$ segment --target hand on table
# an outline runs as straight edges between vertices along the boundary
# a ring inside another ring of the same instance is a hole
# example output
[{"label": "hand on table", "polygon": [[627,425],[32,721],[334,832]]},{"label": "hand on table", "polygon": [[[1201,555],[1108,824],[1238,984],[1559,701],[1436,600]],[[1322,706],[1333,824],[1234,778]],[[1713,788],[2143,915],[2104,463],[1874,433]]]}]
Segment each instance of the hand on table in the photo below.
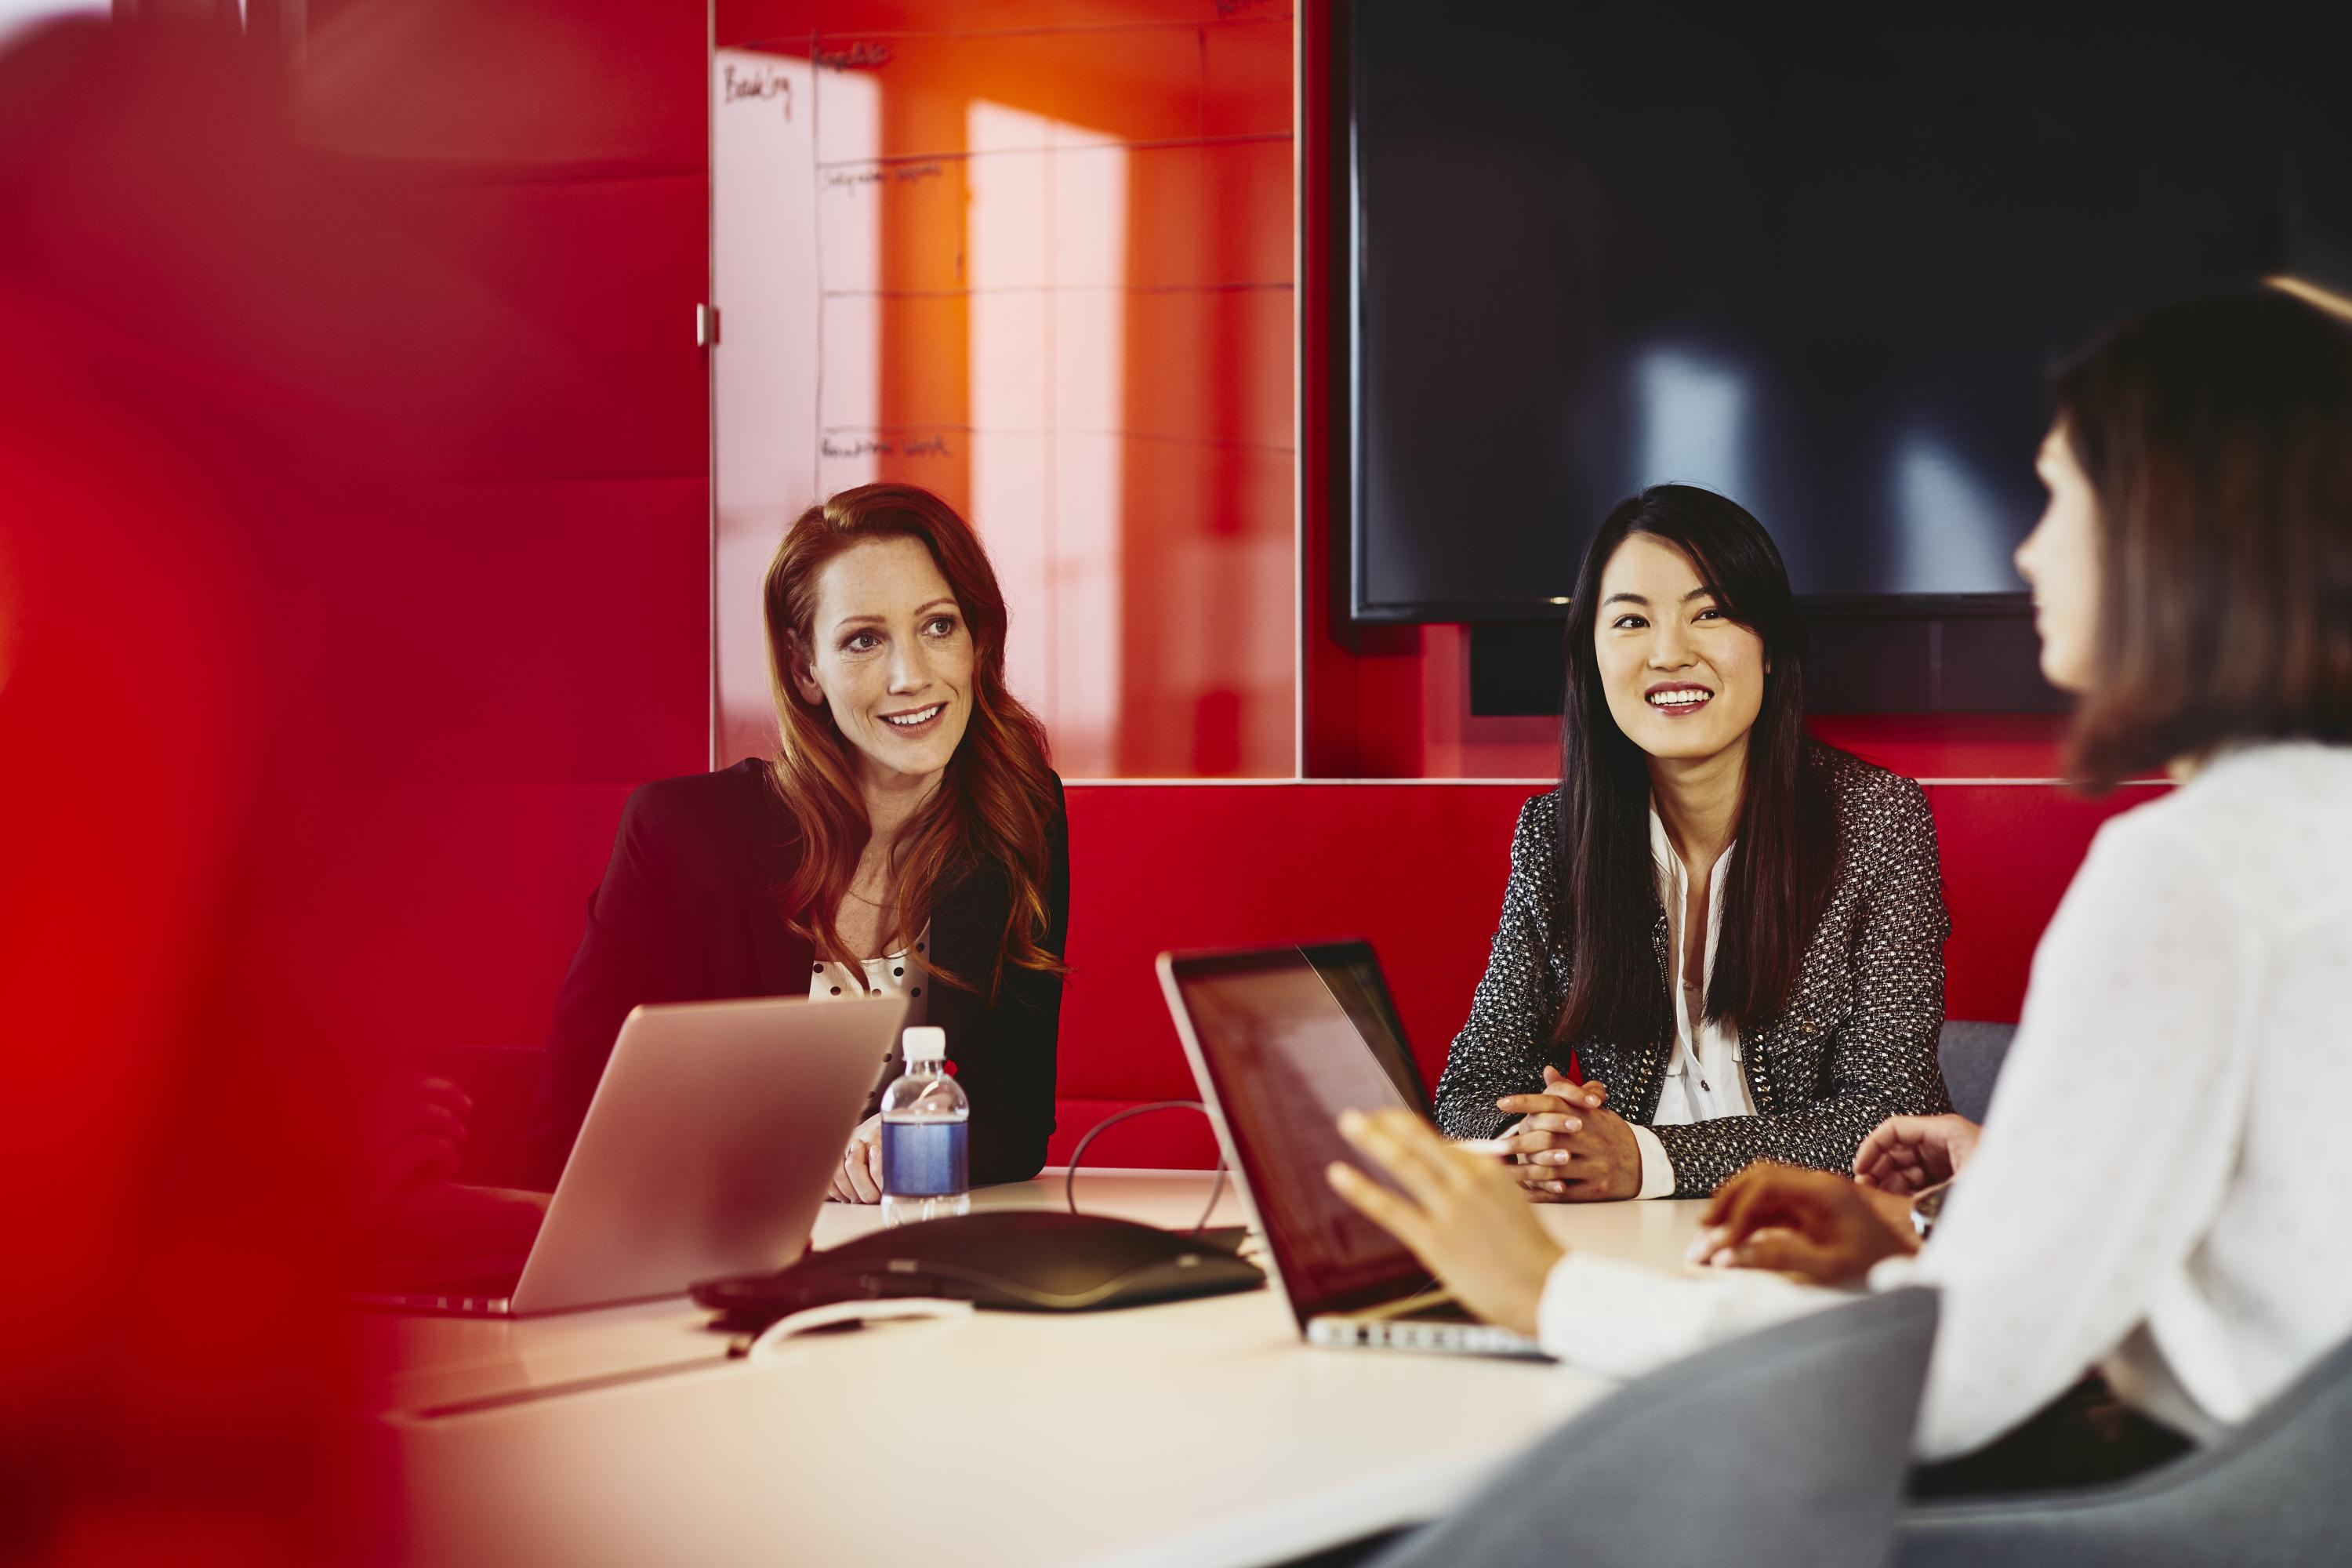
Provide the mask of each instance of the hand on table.
[{"label": "hand on table", "polygon": [[1843,1176],[1761,1161],[1744,1169],[1715,1192],[1701,1217],[1701,1230],[1689,1253],[1691,1260],[1717,1267],[1755,1268],[1796,1275],[1815,1283],[1832,1285],[1856,1282],[1883,1258],[1916,1252],[1918,1244],[1908,1220],[1908,1204],[1902,1198],[1864,1188]]},{"label": "hand on table", "polygon": [[846,1146],[841,1166],[835,1173],[828,1196],[829,1201],[868,1204],[879,1203],[882,1195],[882,1164],[880,1148],[880,1118],[878,1114],[859,1124]]},{"label": "hand on table", "polygon": [[412,1260],[510,1257],[520,1261],[536,1237],[551,1194],[441,1182],[412,1190],[397,1203],[373,1241],[380,1256]]},{"label": "hand on table", "polygon": [[1864,1185],[1892,1194],[1910,1194],[1952,1179],[1971,1157],[1981,1130],[1978,1124],[1956,1113],[1933,1116],[1895,1116],[1885,1121],[1865,1138],[1853,1161],[1855,1179]]},{"label": "hand on table", "polygon": [[466,1117],[474,1110],[471,1099],[448,1079],[420,1075],[395,1075],[380,1083],[369,1097],[362,1135],[361,1215],[367,1223],[381,1223],[413,1190],[455,1180],[461,1167],[459,1147],[467,1137]]},{"label": "hand on table", "polygon": [[1496,1108],[1523,1118],[1502,1136],[1521,1163],[1510,1168],[1529,1201],[1573,1202],[1633,1198],[1641,1192],[1641,1149],[1628,1122],[1603,1105],[1607,1087],[1595,1080],[1578,1085],[1547,1066],[1543,1093],[1500,1097]]},{"label": "hand on table", "polygon": [[1345,1111],[1339,1120],[1341,1133],[1403,1190],[1402,1195],[1342,1162],[1327,1166],[1327,1178],[1336,1191],[1372,1221],[1395,1235],[1474,1314],[1532,1337],[1546,1276],[1564,1251],[1546,1232],[1522,1199],[1508,1165],[1454,1145],[1409,1111],[1392,1109],[1369,1113]]}]

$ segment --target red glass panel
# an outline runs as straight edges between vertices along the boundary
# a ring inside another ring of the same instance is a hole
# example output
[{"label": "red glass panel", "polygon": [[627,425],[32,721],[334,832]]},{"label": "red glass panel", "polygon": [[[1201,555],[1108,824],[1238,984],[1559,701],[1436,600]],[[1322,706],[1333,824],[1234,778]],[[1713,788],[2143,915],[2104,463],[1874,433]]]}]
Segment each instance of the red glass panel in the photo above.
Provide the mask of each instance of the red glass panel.
[{"label": "red glass panel", "polygon": [[726,332],[716,360],[719,538],[716,584],[721,762],[765,750],[772,725],[757,585],[766,555],[793,514],[827,492],[882,478],[922,483],[967,510],[991,549],[1013,614],[1008,664],[1013,689],[1045,719],[1068,776],[1288,776],[1295,772],[1297,612],[1290,19],[1270,5],[1208,18],[1200,5],[1059,3],[974,21],[970,7],[846,1],[721,8],[721,48],[714,63],[714,266]]}]

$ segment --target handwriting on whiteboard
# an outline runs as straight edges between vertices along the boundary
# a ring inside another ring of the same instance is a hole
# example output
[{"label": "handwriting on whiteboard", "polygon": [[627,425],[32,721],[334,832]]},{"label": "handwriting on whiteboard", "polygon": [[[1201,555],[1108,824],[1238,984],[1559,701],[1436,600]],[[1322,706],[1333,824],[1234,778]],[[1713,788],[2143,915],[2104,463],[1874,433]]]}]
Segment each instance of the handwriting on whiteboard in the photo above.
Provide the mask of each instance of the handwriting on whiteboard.
[{"label": "handwriting on whiteboard", "polygon": [[825,170],[823,174],[824,184],[834,187],[850,187],[892,184],[906,184],[943,176],[943,165],[936,161],[892,165],[873,164]]},{"label": "handwriting on whiteboard", "polygon": [[877,68],[888,63],[892,56],[888,45],[861,40],[844,48],[828,48],[819,44],[813,50],[813,63],[821,68],[841,70]]},{"label": "handwriting on whiteboard", "polygon": [[823,437],[820,451],[824,458],[853,458],[869,456],[891,456],[911,458],[952,455],[944,436],[935,434],[896,440],[885,438]]},{"label": "handwriting on whiteboard", "polygon": [[793,84],[781,69],[761,69],[740,68],[730,63],[722,68],[722,102],[730,104],[745,100],[780,100],[784,119],[789,122],[793,119]]}]

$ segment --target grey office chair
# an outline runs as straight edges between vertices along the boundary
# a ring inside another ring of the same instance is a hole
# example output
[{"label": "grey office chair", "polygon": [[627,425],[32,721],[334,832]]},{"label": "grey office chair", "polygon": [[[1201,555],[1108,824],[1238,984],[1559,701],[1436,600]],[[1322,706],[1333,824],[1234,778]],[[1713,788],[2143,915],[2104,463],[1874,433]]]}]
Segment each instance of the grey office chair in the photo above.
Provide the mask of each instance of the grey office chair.
[{"label": "grey office chair", "polygon": [[1939,1064],[1955,1110],[1972,1121],[1982,1122],[1996,1080],[2016,1030],[2016,1025],[1948,1019],[1942,1027],[1939,1038]]},{"label": "grey office chair", "polygon": [[1895,1561],[1905,1568],[1956,1568],[1997,1563],[2003,1568],[2289,1568],[2352,1562],[2352,1485],[2347,1485],[2345,1457],[2352,1451],[2352,1342],[2336,1349],[2250,1422],[2191,1454],[2121,1484],[2081,1490],[1913,1506],[1901,1516]]},{"label": "grey office chair", "polygon": [[1909,1463],[1911,1436],[1937,1312],[1933,1292],[1909,1289],[1823,1310],[1702,1352],[1629,1384],[1539,1442],[1451,1516],[1405,1537],[1374,1562],[1376,1568],[1526,1568],[1563,1562],[1583,1568],[1663,1568],[1677,1564],[1736,1564],[1739,1568],[1884,1568]]}]

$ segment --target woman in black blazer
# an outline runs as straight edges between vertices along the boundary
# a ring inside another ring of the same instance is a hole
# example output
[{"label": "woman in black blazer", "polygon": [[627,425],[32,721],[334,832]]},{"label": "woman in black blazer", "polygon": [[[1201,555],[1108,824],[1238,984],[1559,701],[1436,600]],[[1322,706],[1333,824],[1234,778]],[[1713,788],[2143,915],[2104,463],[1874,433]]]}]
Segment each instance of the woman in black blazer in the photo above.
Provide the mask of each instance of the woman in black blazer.
[{"label": "woman in black blazer", "polygon": [[[777,758],[646,785],[631,796],[581,945],[560,994],[531,1135],[533,1167],[549,1186],[560,1174],[627,1011],[640,1004],[775,995],[834,996],[877,988],[908,994],[911,1019],[944,1027],[959,1082],[971,1099],[970,1176],[976,1184],[1027,1179],[1042,1167],[1054,1121],[1055,1062],[1068,904],[1067,830],[1060,782],[1046,764],[1043,726],[1003,689],[1004,601],[975,533],[943,500],[914,487],[881,484],[846,491],[796,520],[767,573],[764,602],[781,737]],[[833,1195],[860,1202],[878,1197],[879,1163],[872,1118],[852,1138]]]},{"label": "woman in black blazer", "polygon": [[[1758,521],[1730,500],[1691,486],[1658,485],[1614,508],[1588,548],[1568,620],[1562,784],[1522,811],[1491,960],[1435,1092],[1437,1121],[1454,1137],[1488,1138],[1508,1127],[1526,1191],[1537,1201],[1705,1195],[1755,1158],[1844,1171],[1864,1136],[1887,1117],[1949,1109],[1937,1062],[1948,931],[1933,819],[1918,784],[1809,738],[1803,723],[1803,629],[1778,551]],[[1560,1074],[1574,1058],[1589,1082],[1572,1092]]]}]

